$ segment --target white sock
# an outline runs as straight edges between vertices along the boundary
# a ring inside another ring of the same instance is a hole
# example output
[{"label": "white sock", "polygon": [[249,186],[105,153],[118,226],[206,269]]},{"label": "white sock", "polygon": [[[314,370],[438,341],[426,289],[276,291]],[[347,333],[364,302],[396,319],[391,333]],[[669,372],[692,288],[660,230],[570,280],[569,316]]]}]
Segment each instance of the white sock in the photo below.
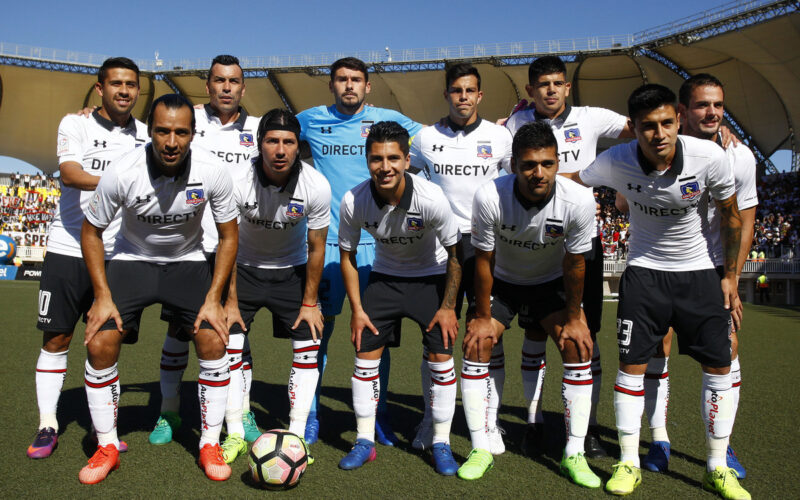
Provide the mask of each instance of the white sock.
[{"label": "white sock", "polygon": [[543,383],[546,371],[546,341],[535,341],[525,338],[523,342],[521,368],[524,392],[525,397],[528,403],[528,423],[543,423],[544,421],[542,410],[540,404]]},{"label": "white sock", "polygon": [[489,401],[488,416],[490,428],[496,427],[498,423],[498,414],[501,404],[505,378],[505,365],[504,350],[501,336],[501,339],[493,348],[490,360],[489,369],[489,380],[492,385],[491,396]]},{"label": "white sock", "polygon": [[161,408],[162,413],[168,411],[177,413],[179,411],[180,401],[179,390],[183,375],[188,363],[189,347],[189,343],[166,335],[163,345],[160,368],[160,385],[162,397]]},{"label": "white sock", "polygon": [[619,369],[614,390],[614,401],[616,421],[621,452],[620,462],[631,461],[635,467],[640,467],[640,461],[638,452],[639,444],[639,436],[641,425],[641,419],[644,408],[644,375],[636,375],[626,374]]},{"label": "white sock", "polygon": [[117,434],[117,419],[121,387],[119,381],[119,376],[116,363],[111,367],[99,370],[95,370],[87,360],[85,364],[85,387],[89,409],[93,426],[97,433],[98,443],[101,447],[113,443],[119,450],[119,440]]},{"label": "white sock", "polygon": [[738,409],[740,396],[741,378],[741,370],[738,354],[737,357],[731,361],[731,381],[732,383],[731,392],[733,399],[733,414],[735,419]]},{"label": "white sock", "polygon": [[670,442],[666,428],[669,397],[669,386],[668,357],[663,358],[651,358],[647,367],[644,380],[645,398],[645,409],[651,431],[652,440],[657,441]]},{"label": "white sock", "polygon": [[432,415],[430,394],[431,388],[431,376],[428,361],[428,353],[427,348],[423,346],[422,359],[420,365],[421,384],[423,401],[424,403],[424,412],[421,426],[426,426],[431,425],[433,419]]},{"label": "white sock", "polygon": [[480,449],[488,451],[490,449],[488,435],[489,426],[488,415],[488,406],[491,395],[491,384],[489,378],[489,363],[472,362],[464,359],[462,365],[461,389],[462,393],[462,401],[469,430],[473,449]]},{"label": "white sock", "polygon": [[288,386],[288,392],[290,409],[289,416],[290,420],[289,431],[299,436],[303,436],[305,432],[306,422],[310,411],[312,400],[316,391],[319,376],[317,359],[321,341],[306,340],[298,341],[292,340],[293,360],[290,371]]},{"label": "white sock", "polygon": [[251,412],[250,403],[250,394],[252,383],[252,377],[253,379],[252,370],[253,364],[249,342],[249,336],[245,336],[245,341],[243,349],[243,356],[242,354],[243,363],[242,370],[244,383],[242,407],[243,413],[244,414]]},{"label": "white sock", "polygon": [[433,424],[433,443],[444,443],[449,444],[450,429],[455,411],[457,387],[456,382],[456,375],[454,367],[454,362],[452,358],[443,362],[428,362],[430,374],[430,395]]},{"label": "white sock", "polygon": [[67,358],[68,350],[54,353],[41,349],[37,362],[35,379],[37,400],[40,416],[39,429],[51,427],[57,431],[59,430],[58,422],[56,417],[57,407],[67,370]]},{"label": "white sock", "polygon": [[205,360],[199,359],[198,395],[201,421],[201,433],[199,445],[201,449],[205,444],[218,445],[226,408],[230,376],[228,357],[224,355],[216,360]]},{"label": "white sock", "polygon": [[230,382],[228,388],[227,401],[225,413],[225,422],[228,435],[237,434],[243,439],[244,435],[242,404],[244,385],[242,365],[242,353],[245,336],[243,333],[229,334],[229,342],[226,348],[230,375]]},{"label": "white sock", "polygon": [[374,443],[375,421],[378,401],[380,396],[380,390],[379,371],[380,359],[370,360],[356,358],[353,375],[351,379],[353,398],[353,406],[356,418],[357,428],[357,439],[364,439]]},{"label": "white sock", "polygon": [[592,379],[591,409],[589,423],[591,425],[597,425],[597,420],[596,416],[599,402],[602,384],[602,367],[599,346],[597,340],[593,344],[593,351],[591,363]]},{"label": "white sock", "polygon": [[707,440],[707,467],[709,471],[714,471],[718,466],[727,467],[726,460],[726,453],[729,439],[732,429],[734,420],[733,405],[733,398],[731,392],[731,374],[719,375],[703,373],[702,386],[702,408]]},{"label": "white sock", "polygon": [[592,385],[592,378],[591,363],[563,363],[564,373],[562,381],[562,399],[564,406],[564,417],[567,435],[565,454],[568,457],[584,452],[584,441],[588,429],[591,407]]}]

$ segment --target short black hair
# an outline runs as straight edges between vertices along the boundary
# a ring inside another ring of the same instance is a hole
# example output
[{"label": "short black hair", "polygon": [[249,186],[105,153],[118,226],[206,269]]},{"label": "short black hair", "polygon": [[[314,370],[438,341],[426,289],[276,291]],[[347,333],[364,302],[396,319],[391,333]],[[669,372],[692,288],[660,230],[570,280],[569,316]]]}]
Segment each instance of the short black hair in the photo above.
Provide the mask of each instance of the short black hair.
[{"label": "short black hair", "polygon": [[330,67],[330,80],[333,81],[336,71],[341,68],[345,68],[362,72],[365,78],[365,82],[369,82],[369,76],[366,64],[360,59],[352,57],[346,57],[336,60]]},{"label": "short black hair", "polygon": [[368,156],[372,143],[381,143],[394,142],[398,143],[405,156],[409,155],[409,132],[401,125],[394,121],[381,121],[371,126],[366,142],[365,151]]},{"label": "short black hair", "polygon": [[138,82],[140,71],[138,67],[134,61],[126,57],[112,57],[105,60],[98,71],[97,77],[99,83],[103,84],[109,70],[115,68],[121,68],[131,70],[135,72]]},{"label": "short black hair", "polygon": [[456,80],[462,77],[471,75],[477,77],[478,89],[479,91],[481,87],[481,78],[477,69],[472,64],[466,63],[459,63],[448,67],[446,71],[446,89],[449,89],[450,85]]},{"label": "short black hair", "polygon": [[212,61],[208,73],[207,77],[207,81],[210,81],[212,70],[214,65],[219,64],[225,66],[229,66],[234,65],[239,66],[240,70],[242,70],[242,77],[244,80],[244,73],[242,69],[238,58],[231,55],[223,54],[216,56]]},{"label": "short black hair", "polygon": [[542,75],[547,75],[561,73],[566,77],[566,65],[558,56],[543,56],[535,60],[529,65],[528,72],[528,76],[529,84],[534,85]]},{"label": "short black hair", "polygon": [[167,109],[179,109],[186,106],[190,111],[191,115],[191,128],[193,132],[195,130],[196,122],[193,106],[187,98],[179,94],[174,93],[162,95],[153,102],[150,108],[147,119],[147,125],[148,135],[151,135],[152,131],[154,114],[155,110],[158,106],[163,104]]},{"label": "short black hair", "polygon": [[633,121],[643,113],[649,112],[663,106],[671,106],[677,111],[676,102],[677,98],[674,92],[665,86],[657,84],[645,84],[634,90],[629,97],[627,102],[629,118]]},{"label": "short black hair", "polygon": [[541,121],[533,121],[521,127],[514,136],[512,144],[512,155],[515,159],[526,150],[533,149],[554,148],[557,155],[558,151],[558,144],[554,134],[550,125]]},{"label": "short black hair", "polygon": [[679,102],[688,107],[690,104],[692,93],[696,88],[704,86],[714,86],[723,89],[723,96],[724,94],[724,88],[722,83],[714,76],[708,73],[701,73],[694,75],[684,81],[679,90]]}]

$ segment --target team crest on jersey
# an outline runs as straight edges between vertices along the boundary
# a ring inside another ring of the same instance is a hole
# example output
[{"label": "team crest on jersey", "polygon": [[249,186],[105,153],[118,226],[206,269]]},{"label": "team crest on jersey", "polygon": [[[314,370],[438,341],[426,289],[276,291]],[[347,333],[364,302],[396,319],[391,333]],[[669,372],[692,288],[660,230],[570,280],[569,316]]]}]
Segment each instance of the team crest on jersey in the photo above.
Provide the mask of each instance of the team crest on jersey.
[{"label": "team crest on jersey", "polygon": [[680,185],[681,198],[685,200],[688,199],[692,199],[701,194],[699,183],[695,181]]},{"label": "team crest on jersey", "polygon": [[407,229],[413,231],[418,231],[424,229],[423,219],[418,217],[407,217]]},{"label": "team crest on jersey", "polygon": [[186,203],[190,205],[195,205],[201,203],[205,201],[204,194],[204,189],[187,189],[186,192]]},{"label": "team crest on jersey", "polygon": [[299,203],[295,203],[289,202],[286,213],[286,216],[296,218],[304,216],[304,206]]},{"label": "team crest on jersey", "polygon": [[545,235],[551,238],[557,238],[563,236],[563,226],[555,224],[545,224]]},{"label": "team crest on jersey", "polygon": [[479,142],[477,146],[477,157],[482,158],[492,158],[492,147],[490,143],[486,142]]},{"label": "team crest on jersey", "polygon": [[371,127],[374,123],[374,121],[362,121],[361,124],[361,137],[362,137],[366,138],[369,134]]},{"label": "team crest on jersey", "polygon": [[565,141],[568,143],[576,142],[581,140],[580,132],[578,128],[572,128],[564,131],[565,137]]},{"label": "team crest on jersey", "polygon": [[240,141],[240,145],[245,146],[253,146],[254,144],[253,139],[253,135],[250,133],[241,133],[239,136]]}]

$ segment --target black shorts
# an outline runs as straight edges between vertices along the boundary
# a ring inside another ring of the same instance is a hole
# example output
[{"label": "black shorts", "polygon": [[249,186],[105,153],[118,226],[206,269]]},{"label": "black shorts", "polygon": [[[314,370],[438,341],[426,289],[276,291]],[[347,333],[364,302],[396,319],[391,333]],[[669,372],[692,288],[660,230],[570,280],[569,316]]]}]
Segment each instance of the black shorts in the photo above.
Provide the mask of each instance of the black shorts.
[{"label": "black shorts", "polygon": [[[208,261],[187,261],[164,264],[134,261],[112,260],[107,267],[107,278],[114,302],[121,316],[124,329],[137,332],[142,312],[146,306],[159,303],[173,312],[175,323],[182,327],[192,328],[211,284],[211,270]],[[109,320],[99,330],[117,329],[113,320]],[[130,333],[126,336],[125,343],[134,343],[138,339]],[[211,328],[210,324],[204,321],[200,328]]]},{"label": "black shorts", "polygon": [[588,252],[584,254],[585,260],[585,271],[584,286],[582,300],[582,304],[590,332],[597,333],[601,328],[603,301],[603,289],[604,281],[602,241],[598,236],[592,239],[592,249]]},{"label": "black shorts", "polygon": [[423,336],[423,344],[430,353],[452,355],[453,346],[444,347],[441,330],[438,324],[433,327],[429,333],[425,331],[441,304],[445,287],[445,275],[439,275],[406,278],[371,272],[366,289],[363,294],[363,308],[380,334],[376,335],[365,329],[361,336],[361,352],[370,352],[387,345],[391,347],[399,345],[401,332],[399,326],[400,320],[404,317],[410,318],[420,326]]},{"label": "black shorts", "polygon": [[725,310],[719,277],[715,269],[678,272],[668,272],[628,265],[621,278],[617,324],[617,335],[621,362],[627,364],[646,364],[655,353],[670,326],[674,328],[678,339],[680,353],[689,355],[702,364],[711,367],[730,367],[730,312]]},{"label": "black shorts", "polygon": [[37,328],[42,331],[61,334],[73,332],[78,321],[91,307],[93,300],[93,290],[89,274],[84,259],[55,253],[47,252],[44,260],[40,284],[37,312],[38,312]]},{"label": "black shorts", "polygon": [[562,276],[548,282],[534,285],[522,285],[512,284],[495,278],[492,289],[491,313],[493,318],[500,322],[506,329],[510,328],[513,318],[519,314],[519,323],[522,328],[539,327],[542,320],[553,313],[564,309],[566,305]]},{"label": "black shorts", "polygon": [[[160,319],[168,323],[177,327],[176,314],[167,306],[162,304],[162,309],[160,315]],[[213,278],[213,273],[216,256],[216,252],[210,253],[203,252],[210,266],[210,268]],[[190,335],[182,331],[178,331],[177,338],[184,341],[190,341],[191,339]],[[224,298],[227,294],[227,287],[225,287],[223,295],[223,304],[224,302]]]},{"label": "black shorts", "polygon": [[[302,321],[295,331],[291,329],[297,318],[302,303],[305,286],[306,265],[277,269],[265,269],[239,264],[237,268],[237,280],[236,284],[239,309],[249,334],[256,313],[264,306],[272,313],[272,322],[273,336],[277,338],[290,338],[294,340],[309,340],[313,339],[309,325]],[[239,324],[233,324],[230,330],[232,334],[243,333]],[[321,337],[320,331],[317,338]]]},{"label": "black shorts", "polygon": [[462,262],[462,276],[455,309],[458,318],[462,318],[461,311],[465,298],[467,303],[467,308],[466,315],[468,316],[473,314],[475,310],[475,293],[474,286],[475,264],[475,250],[471,243],[471,234],[462,234],[460,241],[463,261]]}]

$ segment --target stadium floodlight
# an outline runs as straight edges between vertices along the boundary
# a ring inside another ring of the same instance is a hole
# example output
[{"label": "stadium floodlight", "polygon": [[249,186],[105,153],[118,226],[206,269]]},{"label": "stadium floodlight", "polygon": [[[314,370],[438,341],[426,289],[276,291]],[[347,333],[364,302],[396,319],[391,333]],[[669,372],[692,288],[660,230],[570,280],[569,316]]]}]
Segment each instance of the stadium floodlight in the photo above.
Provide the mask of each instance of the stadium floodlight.
[{"label": "stadium floodlight", "polygon": [[385,51],[387,55],[387,62],[392,62],[392,58],[391,51],[389,47],[390,46],[385,46]]},{"label": "stadium floodlight", "polygon": [[159,68],[163,66],[163,60],[159,59],[159,52],[157,49],[154,53],[155,65],[156,68]]}]

